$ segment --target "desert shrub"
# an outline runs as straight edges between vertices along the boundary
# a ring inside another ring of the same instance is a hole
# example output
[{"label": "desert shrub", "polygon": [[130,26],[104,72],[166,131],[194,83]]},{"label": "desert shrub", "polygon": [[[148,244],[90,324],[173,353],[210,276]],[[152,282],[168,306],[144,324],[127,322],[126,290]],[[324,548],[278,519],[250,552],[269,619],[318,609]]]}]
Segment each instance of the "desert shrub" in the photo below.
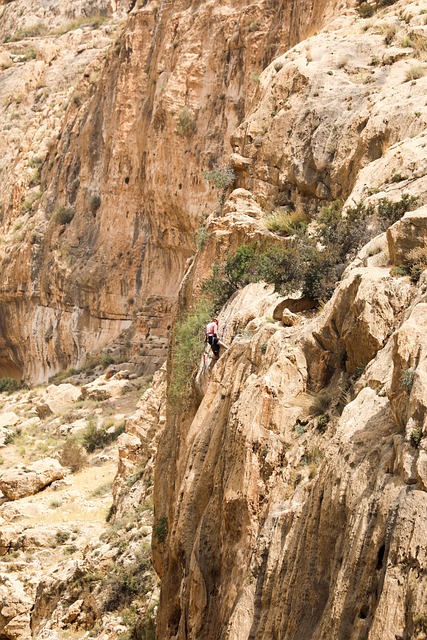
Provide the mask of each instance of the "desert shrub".
[{"label": "desert shrub", "polygon": [[413,429],[410,435],[410,441],[411,445],[415,448],[419,448],[419,446],[423,436],[423,433],[421,428],[416,428],[414,429]]},{"label": "desert shrub", "polygon": [[177,112],[176,117],[176,125],[175,130],[177,134],[181,137],[186,138],[191,137],[195,133],[196,129],[196,118],[194,112],[186,107],[184,107]]},{"label": "desert shrub", "polygon": [[99,427],[96,425],[95,421],[91,419],[87,421],[87,426],[83,433],[83,445],[88,453],[92,453],[97,449],[101,449],[112,443],[114,441],[125,431],[125,425],[124,421],[120,421],[112,430],[112,425],[108,422]]},{"label": "desert shrub", "polygon": [[414,209],[418,202],[419,198],[404,192],[400,201],[392,201],[386,198],[381,198],[377,203],[377,213],[379,218],[383,220],[383,226],[386,228],[391,225],[401,218],[406,212]]},{"label": "desert shrub", "polygon": [[55,536],[55,540],[57,544],[63,544],[69,540],[71,533],[67,531],[57,531]]},{"label": "desert shrub", "polygon": [[206,171],[204,175],[205,179],[219,189],[226,189],[231,186],[234,182],[236,177],[234,171],[229,167],[216,167],[210,171]]},{"label": "desert shrub", "polygon": [[307,227],[307,217],[305,213],[301,211],[290,211],[285,207],[279,207],[265,217],[264,222],[267,229],[280,235],[288,236],[306,232]]},{"label": "desert shrub", "polygon": [[408,270],[406,266],[402,265],[396,265],[390,269],[390,275],[394,277],[403,277],[408,275]]},{"label": "desert shrub", "polygon": [[166,517],[163,516],[157,520],[153,527],[153,535],[160,544],[164,543],[167,537],[168,533],[168,522]]},{"label": "desert shrub", "polygon": [[375,11],[374,7],[366,2],[362,2],[359,7],[358,10],[360,17],[364,18],[368,18],[373,16],[375,12]]},{"label": "desert shrub", "polygon": [[4,392],[7,393],[11,393],[18,390],[22,388],[22,382],[13,378],[0,378],[0,393]]},{"label": "desert shrub", "polygon": [[54,216],[55,222],[61,225],[65,225],[70,223],[74,217],[75,213],[75,209],[68,207],[62,207],[57,210]]},{"label": "desert shrub", "polygon": [[126,565],[116,564],[111,572],[107,581],[105,582],[103,592],[104,596],[103,611],[115,611],[118,609],[129,605],[136,596],[140,596],[147,592],[151,587],[151,578],[147,573],[151,566],[150,555],[148,551],[146,553],[140,552],[132,563]]},{"label": "desert shrub", "polygon": [[195,236],[197,249],[199,250],[203,249],[206,243],[208,236],[208,230],[206,226],[202,225],[197,231]]},{"label": "desert shrub", "polygon": [[74,473],[80,471],[87,463],[87,455],[83,448],[74,437],[69,437],[63,445],[60,451],[59,460],[62,466],[67,467]]},{"label": "desert shrub", "polygon": [[4,41],[7,42],[17,42],[26,38],[33,37],[42,36],[47,33],[47,27],[43,23],[39,22],[35,24],[15,31],[12,35],[6,37]]},{"label": "desert shrub", "polygon": [[325,414],[329,409],[331,405],[332,400],[332,396],[329,394],[324,392],[320,392],[314,397],[309,410],[311,415],[316,416],[320,416]]},{"label": "desert shrub", "polygon": [[172,342],[171,365],[171,375],[168,398],[172,407],[179,408],[183,407],[188,399],[192,386],[192,381],[205,345],[204,328],[212,316],[212,304],[202,299],[175,324]]},{"label": "desert shrub", "polygon": [[401,383],[405,390],[409,392],[411,391],[416,371],[414,368],[409,368],[404,370],[403,369],[401,376]]},{"label": "desert shrub", "polygon": [[419,79],[424,76],[426,72],[424,68],[422,66],[418,65],[411,65],[411,66],[407,71],[405,76],[405,80],[407,81],[411,81]]},{"label": "desert shrub", "polygon": [[71,31],[75,30],[79,28],[87,27],[91,27],[93,29],[98,29],[107,20],[106,16],[102,15],[95,15],[97,16],[85,17],[81,17],[71,21],[63,25],[51,32],[55,35],[62,35]]},{"label": "desert shrub", "polygon": [[100,194],[93,194],[90,201],[90,207],[93,213],[94,212],[100,207],[101,203],[101,199],[99,195]]},{"label": "desert shrub", "polygon": [[316,428],[321,434],[325,433],[328,427],[330,419],[328,415],[327,414],[324,414],[320,415],[317,421]]},{"label": "desert shrub", "polygon": [[413,282],[417,282],[425,269],[427,269],[427,242],[425,239],[422,246],[411,249],[408,253],[405,260],[406,265],[408,266],[410,275]]},{"label": "desert shrub", "polygon": [[396,27],[393,25],[389,25],[391,26],[388,26],[385,32],[384,40],[385,44],[390,45],[393,41],[395,37],[396,33]]}]

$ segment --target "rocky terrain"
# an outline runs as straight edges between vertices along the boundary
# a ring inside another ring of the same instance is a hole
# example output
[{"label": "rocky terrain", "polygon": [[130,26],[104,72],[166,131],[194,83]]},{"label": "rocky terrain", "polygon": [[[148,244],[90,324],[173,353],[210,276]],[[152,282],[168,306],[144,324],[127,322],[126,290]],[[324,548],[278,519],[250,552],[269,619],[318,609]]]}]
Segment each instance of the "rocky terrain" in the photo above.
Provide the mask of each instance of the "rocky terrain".
[{"label": "rocky terrain", "polygon": [[[0,418],[0,637],[6,640],[143,639],[423,640],[427,638],[426,526],[427,454],[426,418],[427,200],[427,2],[381,0],[371,4],[337,0],[257,1],[80,0],[73,3],[14,0],[0,4],[1,245]],[[216,362],[203,343],[203,325],[216,312],[227,349]]]}]

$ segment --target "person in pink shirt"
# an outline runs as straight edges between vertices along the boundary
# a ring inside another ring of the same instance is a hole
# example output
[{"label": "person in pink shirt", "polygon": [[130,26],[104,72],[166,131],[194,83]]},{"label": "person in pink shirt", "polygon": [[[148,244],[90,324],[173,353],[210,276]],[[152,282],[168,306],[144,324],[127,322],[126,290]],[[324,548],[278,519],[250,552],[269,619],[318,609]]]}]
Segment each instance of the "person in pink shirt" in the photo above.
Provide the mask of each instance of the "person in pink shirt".
[{"label": "person in pink shirt", "polygon": [[215,358],[219,358],[220,346],[226,349],[229,349],[223,342],[219,340],[218,331],[218,318],[215,317],[206,327],[205,333],[206,335],[206,340],[210,345],[213,352]]}]

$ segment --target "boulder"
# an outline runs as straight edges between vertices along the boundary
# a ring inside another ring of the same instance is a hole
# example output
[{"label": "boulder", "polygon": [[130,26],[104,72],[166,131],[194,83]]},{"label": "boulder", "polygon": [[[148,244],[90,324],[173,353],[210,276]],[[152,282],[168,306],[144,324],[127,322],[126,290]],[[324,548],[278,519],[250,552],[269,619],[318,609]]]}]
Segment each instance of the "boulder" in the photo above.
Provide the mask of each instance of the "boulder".
[{"label": "boulder", "polygon": [[80,388],[67,382],[66,384],[54,385],[50,385],[47,387],[37,403],[35,408],[40,418],[44,418],[53,413],[59,413],[69,408],[69,406],[79,400],[81,396],[81,392]]},{"label": "boulder", "polygon": [[7,470],[0,475],[0,489],[6,498],[10,500],[16,500],[36,493],[53,482],[64,477],[65,471],[57,460],[50,458],[46,458],[31,464],[27,467],[19,467]]},{"label": "boulder", "polygon": [[0,428],[3,428],[12,427],[18,423],[19,421],[19,417],[15,412],[11,411],[10,412],[6,412],[0,415]]}]

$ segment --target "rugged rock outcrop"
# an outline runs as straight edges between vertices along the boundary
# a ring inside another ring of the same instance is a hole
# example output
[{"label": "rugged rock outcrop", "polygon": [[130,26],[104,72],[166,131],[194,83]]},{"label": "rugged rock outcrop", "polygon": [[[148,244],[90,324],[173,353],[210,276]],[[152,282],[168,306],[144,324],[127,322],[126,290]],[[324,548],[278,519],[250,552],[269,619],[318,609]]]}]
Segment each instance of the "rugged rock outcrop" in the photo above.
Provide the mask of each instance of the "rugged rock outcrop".
[{"label": "rugged rock outcrop", "polygon": [[[166,339],[173,304],[189,257],[194,251],[194,231],[217,202],[217,189],[202,178],[206,170],[216,165],[224,165],[231,150],[228,139],[257,97],[259,72],[279,53],[311,34],[346,5],[339,0],[306,1],[293,13],[288,3],[236,4],[229,8],[228,3],[148,2],[140,9],[136,3],[121,36],[106,54],[107,41],[84,31],[71,32],[56,42],[33,40],[37,58],[14,65],[5,72],[11,83],[23,82],[14,67],[27,75],[28,91],[26,101],[37,102],[37,78],[51,86],[48,64],[62,77],[76,78],[78,87],[56,88],[56,103],[60,96],[67,110],[47,127],[48,110],[40,123],[32,118],[26,146],[4,166],[9,178],[2,189],[4,202],[3,225],[8,234],[2,253],[2,316],[1,369],[4,374],[43,380],[56,369],[82,365],[87,353],[103,349],[119,336],[118,348],[143,355],[147,372],[157,369],[166,354]],[[61,55],[73,42],[80,37],[77,53],[67,58],[72,66],[67,67]],[[34,182],[31,166],[36,162],[40,169],[41,190],[26,187]],[[4,97],[12,106],[18,102],[12,86],[6,85]],[[9,16],[19,5],[14,1],[3,10]],[[106,38],[114,36],[108,22],[102,28]],[[84,13],[83,3],[78,4],[76,15]],[[37,149],[28,149],[38,135]],[[46,144],[53,129],[57,137]],[[42,59],[54,48],[47,63]],[[20,252],[15,251],[19,235]]]},{"label": "rugged rock outcrop", "polygon": [[0,489],[6,498],[10,500],[16,500],[26,496],[33,495],[51,483],[64,477],[65,472],[58,460],[50,458],[45,459],[35,462],[28,466],[14,469],[9,469],[1,473],[0,478]]}]

